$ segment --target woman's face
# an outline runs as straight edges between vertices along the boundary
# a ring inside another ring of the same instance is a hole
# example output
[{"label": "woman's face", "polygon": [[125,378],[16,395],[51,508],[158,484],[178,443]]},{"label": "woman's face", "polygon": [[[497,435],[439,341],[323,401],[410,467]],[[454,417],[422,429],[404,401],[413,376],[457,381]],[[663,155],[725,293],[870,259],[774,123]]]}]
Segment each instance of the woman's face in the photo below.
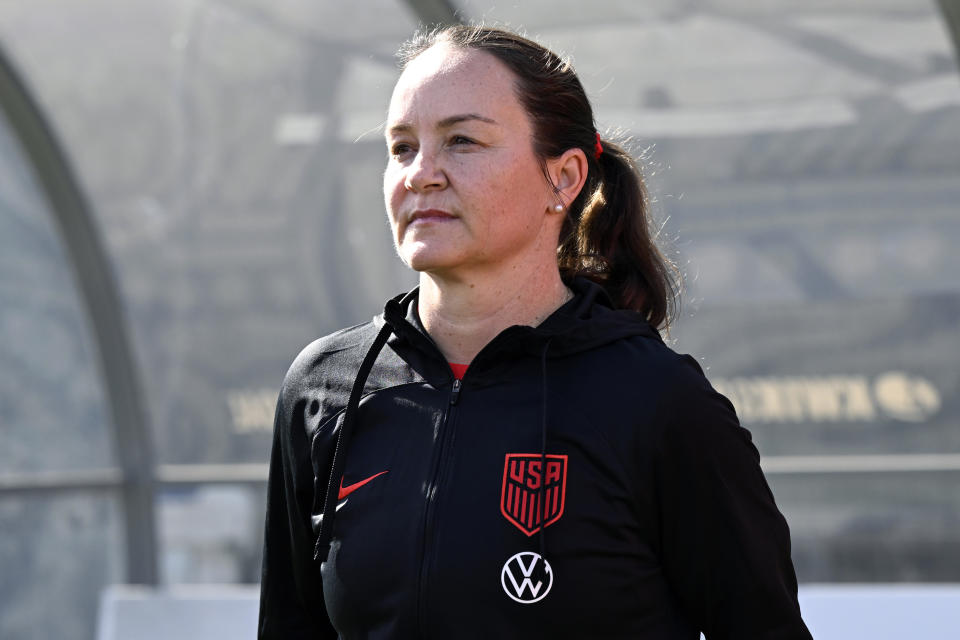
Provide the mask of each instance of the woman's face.
[{"label": "woman's face", "polygon": [[549,214],[557,201],[533,152],[531,122],[514,94],[514,75],[492,55],[478,50],[459,50],[442,43],[428,49],[409,64],[394,89],[385,129],[389,158],[384,177],[385,202],[398,254],[413,270],[449,274],[505,264],[530,264],[523,258],[535,255],[555,256],[560,216]]}]

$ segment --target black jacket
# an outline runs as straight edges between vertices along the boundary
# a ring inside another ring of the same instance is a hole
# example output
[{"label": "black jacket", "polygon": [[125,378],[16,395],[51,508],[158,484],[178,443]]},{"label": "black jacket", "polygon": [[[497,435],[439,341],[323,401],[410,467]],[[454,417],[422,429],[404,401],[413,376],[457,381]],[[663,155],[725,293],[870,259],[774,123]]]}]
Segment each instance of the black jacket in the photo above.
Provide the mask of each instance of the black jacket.
[{"label": "black jacket", "polygon": [[[477,355],[461,383],[455,381],[444,358],[418,322],[415,291],[389,302],[382,317],[313,342],[290,367],[278,403],[269,485],[259,638],[590,638],[697,639],[701,629],[707,638],[788,639],[811,637],[800,617],[787,528],[760,469],[758,453],[727,400],[709,386],[694,358],[674,354],[638,313],[612,309],[600,287],[579,279],[572,284],[577,295],[537,328],[515,326],[505,330]],[[359,406],[346,407],[354,383]],[[371,369],[359,372],[365,354]]]}]

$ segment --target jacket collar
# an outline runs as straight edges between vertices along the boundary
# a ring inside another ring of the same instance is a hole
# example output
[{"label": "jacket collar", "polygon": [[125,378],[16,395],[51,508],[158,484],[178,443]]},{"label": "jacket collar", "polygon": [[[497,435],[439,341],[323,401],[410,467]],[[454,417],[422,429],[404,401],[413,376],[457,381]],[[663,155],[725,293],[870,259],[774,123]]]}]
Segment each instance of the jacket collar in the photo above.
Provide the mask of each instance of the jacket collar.
[{"label": "jacket collar", "polygon": [[[660,340],[660,335],[638,312],[614,309],[610,298],[601,286],[584,278],[575,278],[568,283],[575,296],[558,309],[539,325],[535,327],[516,325],[506,328],[481,350],[470,366],[470,379],[493,373],[520,357],[539,356],[549,341],[549,357],[554,358],[588,350],[621,339],[634,336],[644,336]],[[420,371],[428,380],[439,375],[448,381],[451,376],[448,365],[436,345],[423,327],[417,311],[419,292],[418,287],[388,301],[382,315],[376,318],[376,324],[389,323],[395,335],[388,344],[403,358],[419,369],[426,367],[428,371]],[[411,349],[419,353],[414,364]]]}]

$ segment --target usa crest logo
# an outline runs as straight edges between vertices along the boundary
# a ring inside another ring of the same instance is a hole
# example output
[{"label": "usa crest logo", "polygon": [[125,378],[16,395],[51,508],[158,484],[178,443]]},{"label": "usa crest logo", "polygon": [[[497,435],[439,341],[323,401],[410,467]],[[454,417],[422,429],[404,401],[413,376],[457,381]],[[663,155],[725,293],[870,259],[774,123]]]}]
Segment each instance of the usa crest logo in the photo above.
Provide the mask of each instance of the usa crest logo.
[{"label": "usa crest logo", "polygon": [[[505,458],[500,507],[505,518],[528,536],[532,536],[541,529],[559,520],[564,510],[567,467],[567,455],[545,455],[545,464],[540,454],[507,454]],[[542,492],[543,504],[540,503]]]}]

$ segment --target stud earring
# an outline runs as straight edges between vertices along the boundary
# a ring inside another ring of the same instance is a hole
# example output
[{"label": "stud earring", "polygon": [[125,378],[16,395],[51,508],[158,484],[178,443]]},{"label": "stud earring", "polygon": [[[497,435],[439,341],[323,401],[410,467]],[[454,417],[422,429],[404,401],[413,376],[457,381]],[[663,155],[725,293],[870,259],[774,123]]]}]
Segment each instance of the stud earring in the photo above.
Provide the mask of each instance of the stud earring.
[{"label": "stud earring", "polygon": [[562,204],[557,204],[554,206],[554,210],[558,213],[562,212],[564,208]]}]

